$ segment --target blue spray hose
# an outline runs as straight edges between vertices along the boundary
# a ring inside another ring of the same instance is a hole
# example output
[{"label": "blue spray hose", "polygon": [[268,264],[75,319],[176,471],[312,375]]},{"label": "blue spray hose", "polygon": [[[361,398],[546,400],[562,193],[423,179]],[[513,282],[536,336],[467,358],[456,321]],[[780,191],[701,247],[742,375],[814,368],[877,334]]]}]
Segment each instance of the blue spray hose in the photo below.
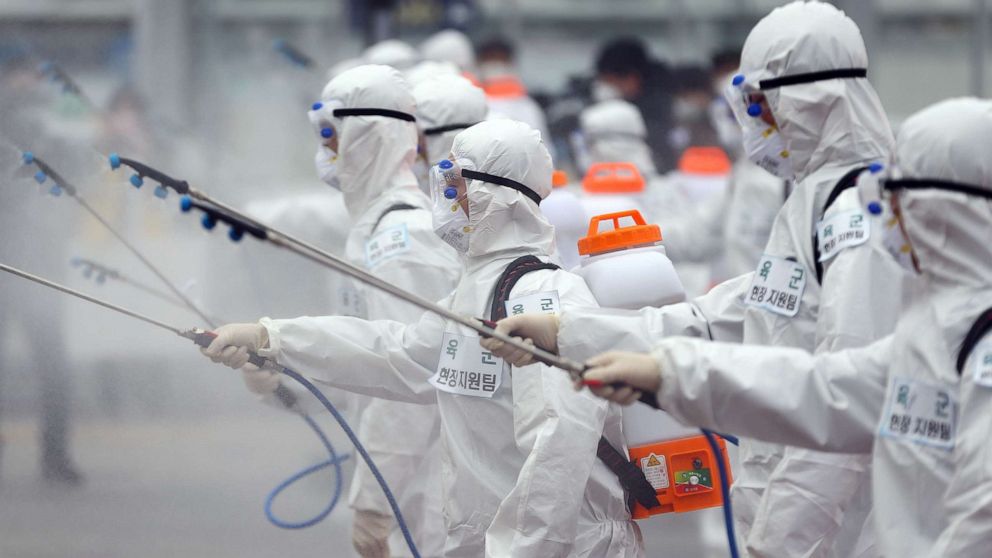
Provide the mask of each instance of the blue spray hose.
[{"label": "blue spray hose", "polygon": [[[329,454],[329,459],[306,468],[292,475],[273,489],[266,498],[264,510],[267,518],[273,525],[286,529],[301,529],[310,527],[324,520],[333,510],[339,501],[343,486],[341,463],[349,458],[348,454],[339,456],[328,438],[313,418],[307,414],[302,414],[302,417],[316,434]],[[275,501],[279,494],[300,479],[322,470],[330,466],[334,466],[335,480],[335,486],[332,498],[326,507],[312,518],[297,522],[286,521],[277,517],[272,509]]]},{"label": "blue spray hose", "polygon": [[701,430],[714,454],[720,477],[721,490],[723,501],[723,512],[727,539],[731,558],[739,558],[733,519],[732,507],[730,495],[730,485],[728,481],[728,468],[716,439],[717,435],[721,436],[735,445],[739,445],[737,438],[715,434],[707,429],[701,429]]},{"label": "blue spray hose", "polygon": [[421,558],[394,496],[383,477],[364,447],[341,414],[319,389],[297,372],[288,368],[279,366],[279,371],[297,382],[310,392],[331,414],[351,441],[357,451],[369,468],[382,489],[385,495],[405,540],[414,558]]}]

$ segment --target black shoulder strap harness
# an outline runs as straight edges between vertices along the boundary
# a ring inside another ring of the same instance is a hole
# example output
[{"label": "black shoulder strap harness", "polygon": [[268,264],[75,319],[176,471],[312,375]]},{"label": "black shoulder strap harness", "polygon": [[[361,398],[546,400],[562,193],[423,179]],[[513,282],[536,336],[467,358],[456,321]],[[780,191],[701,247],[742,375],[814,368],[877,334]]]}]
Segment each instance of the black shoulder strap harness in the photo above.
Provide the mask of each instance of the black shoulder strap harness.
[{"label": "black shoulder strap harness", "polygon": [[[648,509],[660,506],[655,490],[647,480],[642,471],[628,460],[622,452],[613,447],[606,438],[601,436],[596,455],[618,478],[621,485],[626,490],[628,510],[633,511],[633,505],[635,501]],[[554,270],[561,269],[556,264],[544,262],[532,255],[519,257],[511,262],[498,279],[493,292],[490,319],[496,321],[506,317],[505,302],[509,300],[512,289],[521,278],[528,273],[539,270]]]},{"label": "black shoulder strap harness", "polygon": [[398,203],[389,207],[379,216],[371,230],[373,233],[378,227],[384,218],[391,212],[396,211],[419,209],[418,207],[410,204],[404,203]]},{"label": "black shoulder strap harness", "polygon": [[[857,178],[863,171],[867,170],[867,166],[852,169],[842,176],[830,192],[817,220],[821,220],[831,206],[845,190],[855,186],[857,182]],[[812,240],[815,270],[818,283],[822,284],[823,268],[820,258],[819,242],[816,222],[814,222],[814,230]]]},{"label": "black shoulder strap harness", "polygon": [[956,368],[959,375],[961,375],[965,364],[972,351],[978,343],[988,332],[992,331],[992,308],[987,308],[980,316],[973,325],[965,337],[959,351],[956,363]]}]

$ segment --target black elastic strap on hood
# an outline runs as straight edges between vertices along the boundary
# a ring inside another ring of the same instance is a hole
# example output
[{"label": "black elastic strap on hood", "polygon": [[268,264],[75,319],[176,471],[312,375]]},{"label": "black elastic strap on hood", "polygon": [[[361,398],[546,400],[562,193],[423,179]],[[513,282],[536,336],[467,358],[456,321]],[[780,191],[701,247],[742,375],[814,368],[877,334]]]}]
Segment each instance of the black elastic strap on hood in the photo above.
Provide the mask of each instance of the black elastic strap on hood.
[{"label": "black elastic strap on hood", "polygon": [[463,178],[477,180],[510,188],[519,191],[533,201],[535,204],[540,205],[541,201],[541,197],[534,191],[528,187],[520,183],[510,179],[486,173],[462,169],[461,174]]},{"label": "black elastic strap on hood", "polygon": [[987,308],[979,317],[966,335],[959,350],[956,362],[956,369],[959,376],[961,375],[965,364],[972,351],[988,332],[992,330],[992,308]]},{"label": "black elastic strap on hood", "polygon": [[829,70],[789,75],[782,76],[775,78],[763,80],[759,81],[759,90],[765,90],[774,89],[779,87],[836,79],[861,78],[867,77],[867,68],[848,68],[844,69]]},{"label": "black elastic strap on hood", "polygon": [[342,108],[333,110],[333,116],[337,117],[356,116],[382,116],[410,122],[415,122],[416,120],[414,116],[404,112],[387,109],[371,108]]},{"label": "black elastic strap on hood", "polygon": [[423,129],[423,133],[426,135],[436,135],[451,131],[466,129],[477,124],[475,123],[454,123],[452,124]]},{"label": "black elastic strap on hood", "polygon": [[892,179],[883,181],[883,188],[888,190],[903,189],[911,189],[915,190],[930,189],[934,189],[962,193],[970,195],[982,197],[992,200],[992,192],[988,189],[969,184],[961,183],[939,179],[917,178],[912,179]]}]

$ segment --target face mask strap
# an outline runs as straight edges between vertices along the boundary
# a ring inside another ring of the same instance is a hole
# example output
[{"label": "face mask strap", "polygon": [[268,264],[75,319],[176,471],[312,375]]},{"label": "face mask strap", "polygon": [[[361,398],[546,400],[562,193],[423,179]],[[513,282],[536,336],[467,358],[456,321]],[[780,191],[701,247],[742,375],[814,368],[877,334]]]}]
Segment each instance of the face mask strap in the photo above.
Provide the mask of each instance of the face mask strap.
[{"label": "face mask strap", "polygon": [[343,108],[333,110],[333,117],[362,116],[380,116],[392,118],[410,122],[415,122],[416,120],[414,116],[404,112],[387,109],[371,108]]},{"label": "face mask strap", "polygon": [[519,191],[533,201],[535,204],[540,205],[541,199],[538,194],[523,184],[507,178],[485,173],[465,169],[461,169],[462,178],[478,180],[510,188]]},{"label": "face mask strap", "polygon": [[475,123],[456,123],[429,128],[423,130],[424,135],[436,135],[448,132],[450,131],[466,129],[477,124]]},{"label": "face mask strap", "polygon": [[867,68],[848,68],[846,69],[837,69],[782,76],[775,78],[763,80],[759,81],[759,89],[763,91],[793,85],[836,79],[867,78]]},{"label": "face mask strap", "polygon": [[911,190],[915,190],[934,189],[954,192],[981,197],[992,200],[992,192],[985,189],[973,185],[938,179],[934,179],[919,178],[917,179],[897,179],[887,180],[883,182],[883,190],[890,190],[902,189]]}]

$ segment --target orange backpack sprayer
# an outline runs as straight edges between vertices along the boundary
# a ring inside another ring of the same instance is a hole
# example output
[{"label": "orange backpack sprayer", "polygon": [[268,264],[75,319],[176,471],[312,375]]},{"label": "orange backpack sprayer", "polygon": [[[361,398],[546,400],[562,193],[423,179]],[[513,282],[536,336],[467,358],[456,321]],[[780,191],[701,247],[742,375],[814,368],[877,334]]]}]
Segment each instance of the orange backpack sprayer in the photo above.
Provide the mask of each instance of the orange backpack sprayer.
[{"label": "orange backpack sprayer", "polygon": [[[605,307],[637,309],[647,306],[660,306],[684,300],[685,294],[680,280],[661,243],[662,235],[659,225],[648,225],[637,210],[595,216],[591,221],[587,237],[580,240],[578,246],[583,259],[576,272],[584,278],[598,301]],[[674,512],[678,513],[722,506],[723,499],[720,489],[721,478],[711,446],[698,429],[686,427],[663,411],[640,404],[623,408],[623,427],[631,462],[641,470],[655,491],[661,506],[649,509],[635,503],[632,514],[635,519],[644,519],[654,515]],[[718,439],[718,446],[725,463],[729,462],[725,440]],[[613,229],[600,232],[600,223],[612,222]],[[633,225],[621,226],[621,220],[633,220]]]}]

